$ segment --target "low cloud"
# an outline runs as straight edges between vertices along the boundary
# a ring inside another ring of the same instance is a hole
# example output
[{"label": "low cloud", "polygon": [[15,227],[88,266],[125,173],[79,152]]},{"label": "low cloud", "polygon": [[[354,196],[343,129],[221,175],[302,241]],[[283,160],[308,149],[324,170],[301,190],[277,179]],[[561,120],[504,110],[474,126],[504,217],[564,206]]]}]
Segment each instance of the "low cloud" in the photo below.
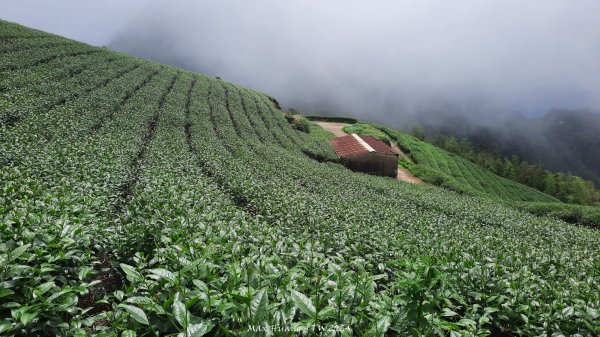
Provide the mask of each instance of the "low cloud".
[{"label": "low cloud", "polygon": [[594,13],[600,12],[600,4],[593,1],[570,2],[558,1],[504,1],[491,4],[478,1],[387,1],[365,2],[336,0],[327,2],[305,1],[284,2],[271,0],[255,2],[233,1],[186,3],[180,6],[164,5],[149,8],[120,30],[108,44],[112,48],[214,75],[268,92],[288,106],[293,106],[310,113],[326,113],[356,116],[377,121],[398,122],[411,119],[417,114],[439,111],[454,111],[484,120],[504,114],[522,113],[528,116],[538,116],[554,108],[598,108],[600,103],[600,29]]},{"label": "low cloud", "polygon": [[280,1],[272,0],[172,1],[168,2],[133,0],[125,2],[110,0],[97,4],[72,0],[57,1],[6,0],[1,16],[6,19],[99,45],[213,75],[266,92],[277,98],[287,107],[295,107],[305,112],[349,115],[399,126],[416,118],[435,118],[437,112],[465,113],[473,123],[495,122],[497,118],[518,113],[535,117],[555,108],[583,108],[598,109],[600,105],[600,27],[597,23],[600,2],[594,0],[568,1],[557,0],[521,1],[511,0],[491,2],[474,0],[452,1],[435,0],[389,1]]}]

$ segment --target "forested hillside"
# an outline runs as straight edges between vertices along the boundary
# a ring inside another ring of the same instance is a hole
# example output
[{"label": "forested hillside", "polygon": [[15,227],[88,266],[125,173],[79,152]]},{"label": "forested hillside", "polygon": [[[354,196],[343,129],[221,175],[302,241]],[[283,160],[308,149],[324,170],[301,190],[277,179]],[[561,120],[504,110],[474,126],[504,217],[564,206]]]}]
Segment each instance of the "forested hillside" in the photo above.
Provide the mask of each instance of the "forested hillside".
[{"label": "forested hillside", "polygon": [[477,147],[465,138],[459,141],[454,136],[446,136],[436,132],[432,138],[427,140],[431,143],[448,151],[460,155],[498,175],[534,188],[557,198],[564,202],[583,205],[600,205],[600,192],[596,187],[593,181],[583,179],[568,172],[552,172],[539,163],[530,163],[521,159],[516,154],[509,157],[504,157],[499,153]]},{"label": "forested hillside", "polygon": [[262,336],[267,331],[279,336],[466,336],[597,335],[600,324],[600,294],[598,290],[600,232],[596,230],[522,212],[494,201],[433,187],[355,173],[343,168],[326,140],[320,141],[293,129],[267,95],[228,82],[98,48],[0,21],[0,265],[0,334],[11,336],[59,335],[148,336]]},{"label": "forested hillside", "polygon": [[493,122],[488,123],[475,116],[464,116],[448,114],[440,112],[421,115],[418,122],[432,135],[439,129],[443,135],[453,136],[459,139],[466,138],[478,148],[500,154],[503,158],[518,155],[522,160],[535,164],[540,163],[550,171],[569,173],[592,181],[600,187],[600,142],[597,136],[600,132],[600,111],[579,110],[557,110],[551,111],[539,118],[526,118],[520,114],[512,114],[496,118],[489,116]]},{"label": "forested hillside", "polygon": [[558,202],[555,198],[542,192],[499,176],[488,170],[475,164],[459,155],[453,154],[420,140],[414,137],[384,126],[377,126],[409,154],[414,162],[404,162],[403,165],[407,166],[415,175],[434,185],[444,187],[462,193],[497,198],[502,200],[521,201]]}]

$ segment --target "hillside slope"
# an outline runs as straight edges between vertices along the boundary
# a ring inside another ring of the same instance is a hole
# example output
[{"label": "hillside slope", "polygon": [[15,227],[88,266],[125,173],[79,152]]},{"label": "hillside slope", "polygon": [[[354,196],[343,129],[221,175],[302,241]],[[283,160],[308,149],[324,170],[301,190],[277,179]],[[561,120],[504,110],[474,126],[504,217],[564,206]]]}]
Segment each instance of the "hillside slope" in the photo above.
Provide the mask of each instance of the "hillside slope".
[{"label": "hillside slope", "polygon": [[0,334],[21,335],[125,334],[128,329],[147,335],[169,334],[226,336],[261,335],[256,329],[268,329],[278,335],[331,335],[334,328],[346,335],[464,335],[541,335],[548,333],[594,335],[600,325],[598,231],[520,212],[487,199],[350,172],[329,160],[337,159],[326,141],[317,141],[291,128],[266,95],[219,80],[60,38],[0,21],[0,164],[0,262]]},{"label": "hillside slope", "polygon": [[397,142],[399,146],[409,153],[415,164],[407,163],[408,168],[416,175],[433,184],[451,189],[459,192],[492,197],[504,200],[513,201],[561,202],[555,198],[532,188],[499,176],[458,155],[450,153],[435,146],[393,129],[383,126],[377,126]]},{"label": "hillside slope", "polygon": [[[351,127],[348,131],[375,136],[377,138],[391,142],[395,147],[398,143],[403,147],[402,154],[399,158],[399,176],[405,172],[409,175],[400,180],[415,183],[414,178],[418,179],[412,173],[436,186],[466,194],[494,199],[498,202],[537,215],[553,217],[567,222],[600,229],[600,207],[564,203],[551,196],[532,188],[499,176],[461,156],[452,153],[409,135],[382,125],[366,122],[357,122],[353,124],[341,123]],[[312,129],[310,134],[314,136]]]}]

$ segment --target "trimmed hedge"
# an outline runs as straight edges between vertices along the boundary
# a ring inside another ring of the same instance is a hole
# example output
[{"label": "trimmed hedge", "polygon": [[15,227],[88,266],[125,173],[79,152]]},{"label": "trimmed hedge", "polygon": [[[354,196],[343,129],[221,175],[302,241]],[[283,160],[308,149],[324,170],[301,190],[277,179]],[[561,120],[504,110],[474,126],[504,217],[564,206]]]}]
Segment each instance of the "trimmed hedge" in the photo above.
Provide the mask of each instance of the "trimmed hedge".
[{"label": "trimmed hedge", "polygon": [[578,205],[558,203],[528,202],[524,203],[517,203],[512,206],[535,215],[553,217],[569,223],[587,226],[596,229],[600,229],[600,207]]},{"label": "trimmed hedge", "polygon": [[312,121],[333,122],[344,123],[353,124],[358,123],[358,120],[354,118],[346,117],[325,116],[305,116],[308,120]]}]

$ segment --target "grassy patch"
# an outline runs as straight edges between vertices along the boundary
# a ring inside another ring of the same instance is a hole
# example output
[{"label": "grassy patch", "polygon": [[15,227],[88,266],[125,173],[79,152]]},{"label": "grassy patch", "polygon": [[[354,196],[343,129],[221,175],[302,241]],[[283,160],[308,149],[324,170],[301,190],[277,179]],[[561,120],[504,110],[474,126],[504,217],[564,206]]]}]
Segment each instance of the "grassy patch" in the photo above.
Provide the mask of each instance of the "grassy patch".
[{"label": "grassy patch", "polygon": [[314,139],[323,140],[328,140],[332,139],[336,137],[333,133],[322,128],[322,127],[317,124],[313,122],[309,122],[308,127],[309,125],[309,133]]},{"label": "grassy patch", "polygon": [[391,138],[384,132],[376,128],[371,125],[363,123],[357,123],[344,127],[343,130],[345,132],[351,134],[365,135],[372,136],[389,144],[391,143]]}]

